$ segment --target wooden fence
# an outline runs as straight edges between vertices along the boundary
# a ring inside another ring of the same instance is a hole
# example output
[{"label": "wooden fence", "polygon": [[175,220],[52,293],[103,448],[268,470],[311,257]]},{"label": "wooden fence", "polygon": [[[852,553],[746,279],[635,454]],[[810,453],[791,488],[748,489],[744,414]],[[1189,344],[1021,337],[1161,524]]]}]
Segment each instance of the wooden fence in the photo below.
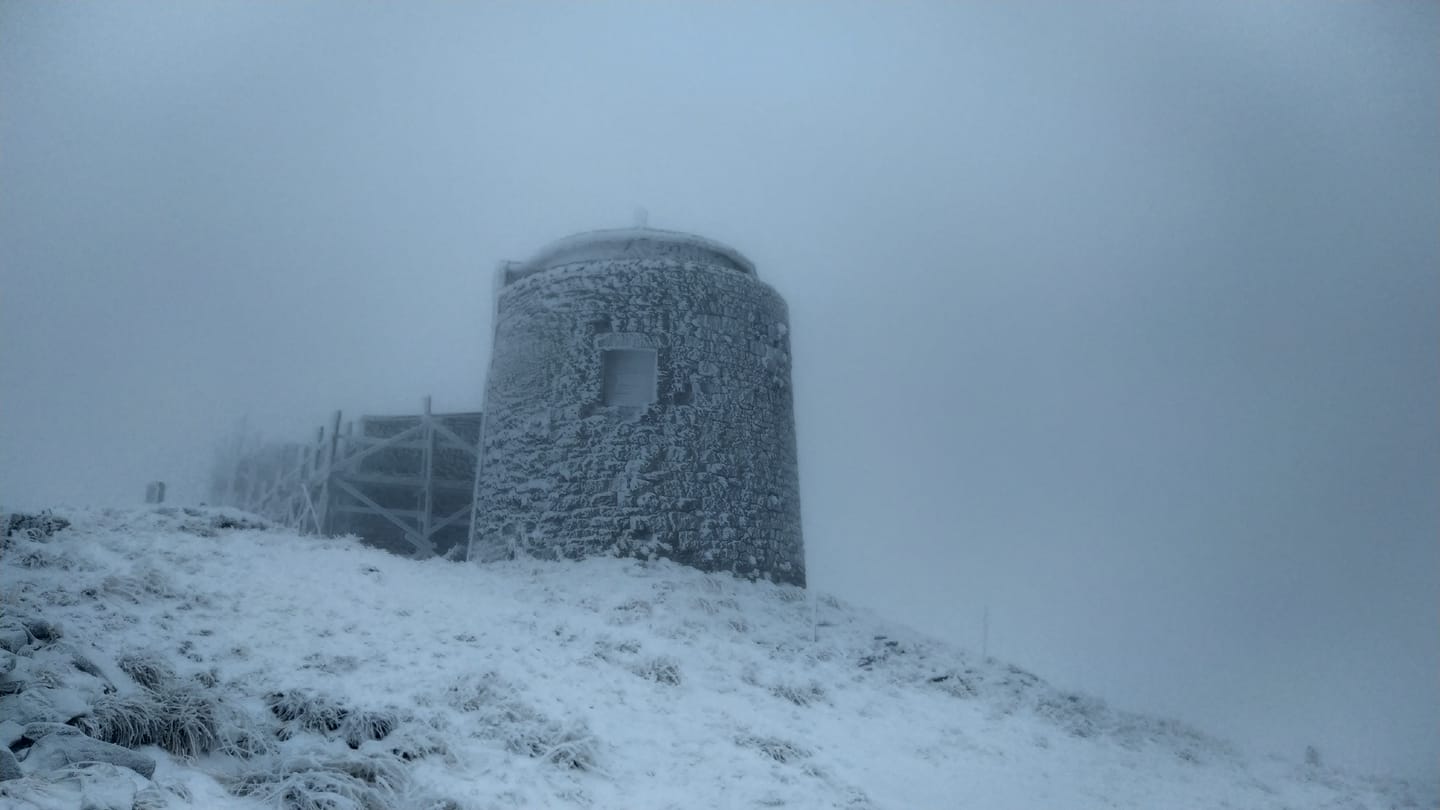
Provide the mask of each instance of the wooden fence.
[{"label": "wooden fence", "polygon": [[236,457],[224,501],[301,532],[325,535],[354,534],[369,544],[412,557],[464,554],[473,506],[473,490],[483,418],[480,412],[433,414],[428,396],[420,415],[360,417],[358,430],[336,411],[329,426],[320,428],[313,443],[266,445]]}]

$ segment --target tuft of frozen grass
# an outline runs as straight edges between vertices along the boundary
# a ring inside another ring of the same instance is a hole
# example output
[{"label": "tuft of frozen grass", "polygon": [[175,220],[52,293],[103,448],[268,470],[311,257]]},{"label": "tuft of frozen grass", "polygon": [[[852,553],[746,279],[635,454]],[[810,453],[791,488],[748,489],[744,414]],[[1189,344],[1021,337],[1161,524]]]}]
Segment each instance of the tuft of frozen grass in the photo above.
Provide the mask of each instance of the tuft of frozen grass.
[{"label": "tuft of frozen grass", "polygon": [[256,797],[284,810],[392,810],[398,803],[407,784],[407,774],[399,761],[384,755],[351,755],[338,757],[306,756],[291,757],[278,762],[267,762],[265,768],[253,770],[229,780],[228,788],[237,795]]},{"label": "tuft of frozen grass", "polygon": [[411,722],[402,724],[397,730],[385,738],[385,750],[402,761],[409,762],[431,756],[450,757],[449,744],[445,736],[437,730],[418,723]]},{"label": "tuft of frozen grass", "polygon": [[126,653],[116,660],[116,666],[145,690],[155,690],[173,684],[177,679],[175,671],[164,658],[152,653]]},{"label": "tuft of frozen grass", "polygon": [[680,664],[677,660],[667,656],[660,656],[646,660],[636,665],[633,670],[639,676],[664,685],[676,686],[681,684],[682,680]]},{"label": "tuft of frozen grass", "polygon": [[774,695],[790,702],[797,706],[804,707],[815,703],[822,702],[826,699],[826,693],[823,687],[816,681],[812,680],[805,684],[783,683],[771,687],[770,692]]},{"label": "tuft of frozen grass", "polygon": [[784,764],[798,761],[811,757],[811,752],[799,745],[784,739],[768,736],[743,735],[735,738],[735,743],[740,747],[754,750],[776,762]]},{"label": "tuft of frozen grass", "polygon": [[21,537],[39,541],[47,539],[72,525],[69,519],[55,515],[50,509],[37,513],[11,513],[6,519],[4,537]]},{"label": "tuft of frozen grass", "polygon": [[282,738],[289,739],[302,732],[309,732],[327,737],[338,735],[352,749],[358,749],[364,742],[383,740],[395,730],[403,718],[394,710],[360,710],[352,709],[324,695],[309,690],[295,689],[271,693],[265,696],[265,702],[271,713],[284,724],[280,732]]},{"label": "tuft of frozen grass", "polygon": [[245,758],[261,755],[273,749],[265,734],[243,713],[230,707],[200,685],[169,680],[156,681],[157,686],[126,695],[106,694],[92,702],[90,713],[77,719],[76,724],[85,734],[129,749],[145,745],[156,745],[177,756],[188,757],[214,752]]},{"label": "tuft of frozen grass", "polygon": [[394,730],[401,720],[395,711],[387,711],[362,710],[350,713],[342,725],[341,733],[350,749],[358,749],[364,742],[372,740],[378,741],[384,739]]},{"label": "tuft of frozen grass", "polygon": [[215,704],[201,695],[185,690],[174,689],[162,693],[141,693],[120,697],[103,697],[96,702],[91,715],[78,721],[82,729],[94,737],[130,748],[153,744],[180,756],[194,756],[212,751],[220,745],[221,735]]},{"label": "tuft of frozen grass", "polygon": [[460,711],[474,715],[474,736],[501,742],[507,751],[546,761],[559,766],[580,770],[591,770],[596,767],[597,749],[595,738],[583,721],[577,719],[562,723],[548,717],[523,700],[517,689],[494,673],[462,676],[452,684],[447,694],[450,705]]},{"label": "tuft of frozen grass", "polygon": [[349,710],[327,697],[311,691],[298,689],[271,693],[265,696],[265,703],[276,718],[287,724],[293,724],[294,729],[324,734],[339,731],[349,715]]},{"label": "tuft of frozen grass", "polygon": [[955,697],[968,699],[977,697],[980,693],[977,687],[978,676],[968,668],[963,671],[953,670],[929,678],[929,682],[941,691]]}]

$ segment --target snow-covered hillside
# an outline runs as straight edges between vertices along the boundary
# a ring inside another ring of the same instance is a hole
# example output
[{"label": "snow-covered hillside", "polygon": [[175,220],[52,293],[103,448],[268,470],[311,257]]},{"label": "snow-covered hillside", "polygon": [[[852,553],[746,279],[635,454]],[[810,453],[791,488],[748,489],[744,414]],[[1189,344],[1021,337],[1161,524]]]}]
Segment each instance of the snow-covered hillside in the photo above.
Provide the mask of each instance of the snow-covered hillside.
[{"label": "snow-covered hillside", "polygon": [[[160,509],[63,513],[73,524],[54,533],[21,532],[3,541],[0,729],[24,776],[0,782],[0,807],[159,807],[438,808],[563,807],[624,808],[1379,808],[1436,806],[1433,787],[1357,777],[1316,765],[1244,759],[1221,742],[1175,723],[1118,711],[1086,697],[1059,692],[1029,673],[946,646],[822,595],[657,563],[609,559],[476,565],[402,559],[345,540],[298,537],[234,512]],[[77,731],[134,749],[130,763]]]}]

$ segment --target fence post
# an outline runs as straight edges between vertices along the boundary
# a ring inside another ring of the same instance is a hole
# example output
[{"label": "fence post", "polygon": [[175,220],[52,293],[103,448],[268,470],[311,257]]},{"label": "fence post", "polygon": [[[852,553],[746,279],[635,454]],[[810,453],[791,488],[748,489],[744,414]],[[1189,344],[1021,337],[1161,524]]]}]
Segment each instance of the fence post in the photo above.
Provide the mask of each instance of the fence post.
[{"label": "fence post", "polygon": [[431,396],[427,395],[423,401],[423,454],[422,458],[423,480],[423,489],[421,511],[421,535],[428,545],[431,538],[433,499],[433,469],[435,446],[435,434],[433,429]]},{"label": "fence post", "polygon": [[255,464],[255,458],[251,458],[246,466],[245,475],[245,501],[242,506],[245,512],[255,512],[255,505],[258,501],[258,483],[259,475],[256,471]]},{"label": "fence post", "polygon": [[481,474],[483,470],[485,430],[487,412],[482,410],[480,414],[476,450],[476,460],[474,478],[474,484],[472,488],[470,522],[467,538],[465,559],[468,563],[475,561],[475,532],[478,515],[477,511],[478,499],[481,489]]},{"label": "fence post", "polygon": [[303,481],[307,503],[313,523],[314,533],[323,534],[324,504],[320,500],[321,488],[316,482],[321,468],[321,458],[324,442],[324,426],[317,428],[316,440],[309,450],[309,467]]},{"label": "fence post", "polygon": [[334,496],[334,489],[331,484],[336,458],[342,414],[338,409],[333,415],[332,424],[329,434],[329,446],[321,482],[321,491],[320,495],[322,516],[321,521],[321,534],[328,536],[332,533],[333,516],[332,503]]}]

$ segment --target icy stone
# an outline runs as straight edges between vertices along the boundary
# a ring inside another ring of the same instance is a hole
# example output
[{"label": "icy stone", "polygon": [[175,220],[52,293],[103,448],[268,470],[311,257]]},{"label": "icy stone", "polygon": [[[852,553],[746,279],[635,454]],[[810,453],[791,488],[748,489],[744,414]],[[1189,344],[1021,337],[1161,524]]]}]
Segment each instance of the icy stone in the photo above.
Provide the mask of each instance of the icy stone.
[{"label": "icy stone", "polygon": [[2,806],[26,810],[133,810],[144,806],[137,802],[139,788],[147,785],[147,780],[130,770],[106,763],[94,762],[81,767],[68,767],[61,770],[29,775],[21,780],[5,783],[0,795],[12,802]]},{"label": "icy stone", "polygon": [[57,641],[65,634],[59,625],[40,618],[22,620],[25,629],[33,639],[43,644]]},{"label": "icy stone", "polygon": [[12,619],[5,619],[0,624],[0,648],[10,653],[18,653],[29,644],[29,635],[22,624]]},{"label": "icy stone", "polygon": [[9,719],[0,721],[0,747],[8,749],[23,737],[24,731],[24,726],[20,723]]},{"label": "icy stone", "polygon": [[50,722],[63,723],[75,717],[88,713],[90,709],[90,702],[80,691],[64,688],[29,688],[17,694],[0,696],[0,717],[26,724],[36,722]]},{"label": "icy stone", "polygon": [[154,759],[131,750],[79,734],[52,733],[36,741],[23,763],[24,770],[29,773],[59,769],[70,765],[99,762],[127,768],[148,778],[153,776],[157,764]]},{"label": "icy stone", "polygon": [[75,727],[64,723],[48,722],[32,722],[23,727],[23,737],[32,741],[36,741],[52,735],[82,735],[81,731]]},{"label": "icy stone", "polygon": [[23,774],[18,761],[14,754],[6,747],[0,749],[0,781],[5,781],[22,778]]}]

